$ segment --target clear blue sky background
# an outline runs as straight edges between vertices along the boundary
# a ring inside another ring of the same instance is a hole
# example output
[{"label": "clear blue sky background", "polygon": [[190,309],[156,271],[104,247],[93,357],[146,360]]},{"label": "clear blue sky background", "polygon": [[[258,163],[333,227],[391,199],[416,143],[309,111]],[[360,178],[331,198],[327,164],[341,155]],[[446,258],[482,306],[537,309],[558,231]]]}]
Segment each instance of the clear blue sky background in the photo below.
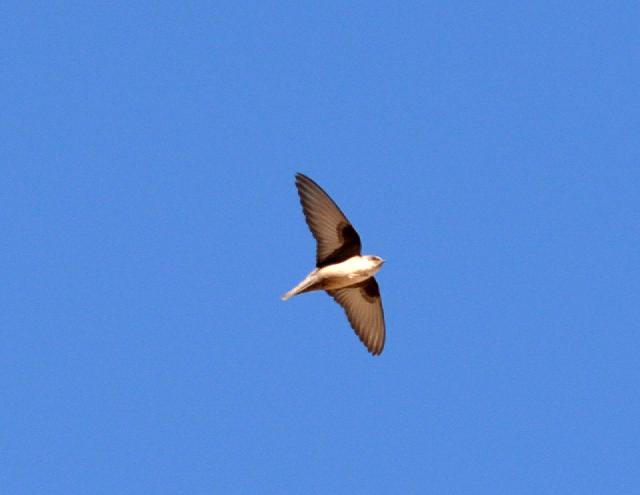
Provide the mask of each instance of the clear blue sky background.
[{"label": "clear blue sky background", "polygon": [[[2,2],[1,141],[0,481],[6,494],[223,493],[352,493],[535,494],[640,493],[639,239],[640,119],[639,9],[636,2],[426,2],[397,4],[370,2],[221,2],[109,3]],[[293,183],[295,171],[307,172],[335,198],[360,232],[365,250],[388,260],[379,277],[387,319],[387,346],[381,358],[370,357],[353,333],[340,308],[321,292],[284,302],[278,299],[314,266],[314,242],[304,222]]]}]

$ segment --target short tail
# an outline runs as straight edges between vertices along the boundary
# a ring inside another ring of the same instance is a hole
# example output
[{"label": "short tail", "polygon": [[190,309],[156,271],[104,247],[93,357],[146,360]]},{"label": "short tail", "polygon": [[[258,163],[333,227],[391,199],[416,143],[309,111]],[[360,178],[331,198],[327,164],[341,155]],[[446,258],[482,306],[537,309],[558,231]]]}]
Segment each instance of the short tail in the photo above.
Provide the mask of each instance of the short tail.
[{"label": "short tail", "polygon": [[285,301],[297,294],[294,289],[291,290],[281,296],[281,300]]},{"label": "short tail", "polygon": [[285,301],[298,294],[309,291],[315,289],[316,280],[315,273],[309,275],[301,282],[295,287],[280,297],[284,301]]}]

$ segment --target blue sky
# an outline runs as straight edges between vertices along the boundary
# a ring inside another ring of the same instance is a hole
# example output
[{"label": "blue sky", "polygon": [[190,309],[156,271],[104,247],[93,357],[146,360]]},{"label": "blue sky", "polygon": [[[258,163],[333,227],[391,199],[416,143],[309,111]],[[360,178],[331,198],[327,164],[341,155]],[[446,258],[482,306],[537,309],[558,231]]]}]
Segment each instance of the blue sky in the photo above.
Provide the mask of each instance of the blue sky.
[{"label": "blue sky", "polygon": [[[0,480],[4,493],[362,493],[533,494],[640,493],[638,223],[640,175],[639,12],[634,2],[481,2],[382,3],[374,2],[167,2],[163,3],[5,2],[3,6],[0,217],[3,227],[0,302]],[[366,251],[388,260],[379,276],[387,322],[387,346],[380,358],[371,357],[353,334],[340,308],[322,293],[306,294],[285,303],[278,299],[314,266],[314,242],[303,220],[293,182],[294,172],[306,172],[330,193],[358,229]]]}]

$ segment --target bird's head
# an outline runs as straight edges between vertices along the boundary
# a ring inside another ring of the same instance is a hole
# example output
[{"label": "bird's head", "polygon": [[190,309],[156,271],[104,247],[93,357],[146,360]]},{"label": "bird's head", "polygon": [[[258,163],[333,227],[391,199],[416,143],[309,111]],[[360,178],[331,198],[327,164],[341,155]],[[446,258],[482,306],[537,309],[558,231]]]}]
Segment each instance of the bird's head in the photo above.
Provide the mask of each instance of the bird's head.
[{"label": "bird's head", "polygon": [[384,262],[385,261],[381,258],[377,256],[373,255],[369,255],[365,257],[373,264],[377,267],[381,267]]}]

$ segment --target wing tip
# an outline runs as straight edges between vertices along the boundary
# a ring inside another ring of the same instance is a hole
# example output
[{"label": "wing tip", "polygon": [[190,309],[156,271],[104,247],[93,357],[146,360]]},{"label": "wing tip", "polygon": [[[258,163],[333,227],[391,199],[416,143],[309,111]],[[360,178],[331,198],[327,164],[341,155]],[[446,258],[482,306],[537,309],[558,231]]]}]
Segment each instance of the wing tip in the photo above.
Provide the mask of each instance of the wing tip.
[{"label": "wing tip", "polygon": [[[375,357],[380,356],[382,353],[384,349],[385,344],[384,340],[384,336],[382,342],[369,343],[364,341],[364,339],[360,339],[367,349],[370,354]],[[377,340],[379,339],[374,339]]]},{"label": "wing tip", "polygon": [[315,181],[308,176],[298,171],[295,175],[295,182],[297,186],[301,185],[305,185],[308,187],[315,187],[321,190],[324,194],[328,195]]}]

